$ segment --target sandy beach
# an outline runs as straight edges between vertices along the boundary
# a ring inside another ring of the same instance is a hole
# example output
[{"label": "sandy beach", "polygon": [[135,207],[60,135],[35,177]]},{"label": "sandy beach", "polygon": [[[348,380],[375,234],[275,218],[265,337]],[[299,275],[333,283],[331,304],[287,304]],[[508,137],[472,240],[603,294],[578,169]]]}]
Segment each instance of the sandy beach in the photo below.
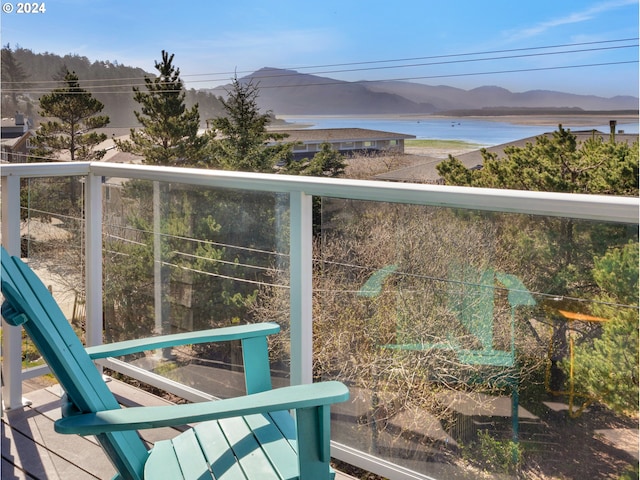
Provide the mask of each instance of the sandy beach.
[{"label": "sandy beach", "polygon": [[456,156],[473,151],[477,150],[481,147],[470,145],[467,147],[462,146],[458,147],[434,147],[412,146],[405,146],[405,154],[410,155],[414,155],[420,157],[426,157],[447,159],[449,155]]},{"label": "sandy beach", "polygon": [[[620,114],[616,112],[606,112],[600,113],[588,112],[590,113],[560,114],[484,115],[468,115],[458,116],[431,114],[406,114],[346,115],[278,115],[277,118],[286,122],[294,122],[298,119],[304,118],[331,119],[336,118],[353,119],[351,118],[372,119],[423,120],[433,119],[454,120],[467,119],[491,121],[510,123],[521,125],[546,125],[555,126],[559,124],[592,125],[608,124],[609,120],[616,120],[619,124],[639,122],[639,114]],[[295,124],[296,128],[306,128],[314,124]]]},{"label": "sandy beach", "polygon": [[[574,125],[591,126],[604,124],[608,124],[610,120],[616,120],[618,124],[629,123],[637,123],[639,119],[639,115],[623,115],[609,113],[601,115],[591,114],[582,115],[578,114],[574,115],[505,115],[483,116],[473,116],[455,117],[468,119],[503,122],[521,125],[546,125],[556,127],[560,124],[567,125]],[[452,119],[452,117],[446,116],[431,115],[430,118]]]}]

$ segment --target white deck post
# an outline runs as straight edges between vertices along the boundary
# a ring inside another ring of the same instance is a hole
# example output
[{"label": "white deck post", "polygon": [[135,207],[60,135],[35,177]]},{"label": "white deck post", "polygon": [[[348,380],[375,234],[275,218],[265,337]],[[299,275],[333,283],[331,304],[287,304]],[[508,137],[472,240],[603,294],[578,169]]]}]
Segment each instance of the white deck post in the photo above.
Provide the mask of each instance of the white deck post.
[{"label": "white deck post", "polygon": [[85,280],[86,294],[86,341],[88,347],[103,344],[102,332],[103,328],[103,300],[102,296],[103,288],[102,259],[102,176],[97,176],[90,173],[87,177],[86,184],[85,229],[86,234],[85,241],[85,252],[86,276]]},{"label": "white deck post", "polygon": [[292,384],[306,384],[312,382],[312,361],[313,357],[312,344],[313,339],[312,324],[312,196],[308,195],[303,192],[291,192],[290,197],[290,215],[291,219],[290,234],[290,338],[291,364],[290,371]]},{"label": "white deck post", "polygon": [[[24,405],[22,397],[22,375],[21,352],[22,342],[21,327],[14,327],[7,324],[3,318],[2,325],[3,332],[2,351],[3,360],[2,365],[2,377],[4,385],[2,396],[5,409],[17,408]],[[10,255],[21,256],[20,237],[20,176],[7,176],[2,178],[1,190],[2,194],[2,244]]]}]

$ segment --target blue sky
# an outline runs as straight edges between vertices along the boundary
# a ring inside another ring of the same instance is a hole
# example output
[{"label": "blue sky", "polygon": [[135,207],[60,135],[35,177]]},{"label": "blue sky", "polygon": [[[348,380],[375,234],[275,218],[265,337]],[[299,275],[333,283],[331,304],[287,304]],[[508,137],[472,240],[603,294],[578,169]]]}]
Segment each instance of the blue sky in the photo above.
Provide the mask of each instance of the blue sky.
[{"label": "blue sky", "polygon": [[[448,0],[404,0],[388,1],[324,0],[320,2],[244,0],[238,2],[141,0],[46,0],[46,12],[26,15],[14,12],[0,14],[1,43],[64,55],[71,52],[95,60],[108,60],[143,68],[150,73],[163,48],[173,54],[188,88],[211,87],[228,81],[236,70],[240,76],[265,66],[294,69],[345,80],[412,79],[434,85],[449,85],[468,89],[484,85],[499,85],[514,91],[545,89],[606,96],[638,95],[638,0]],[[580,65],[609,64],[621,62],[633,63],[585,67]],[[538,48],[571,44],[560,48]],[[321,67],[345,63],[341,67]],[[511,73],[488,73],[523,70]]]}]

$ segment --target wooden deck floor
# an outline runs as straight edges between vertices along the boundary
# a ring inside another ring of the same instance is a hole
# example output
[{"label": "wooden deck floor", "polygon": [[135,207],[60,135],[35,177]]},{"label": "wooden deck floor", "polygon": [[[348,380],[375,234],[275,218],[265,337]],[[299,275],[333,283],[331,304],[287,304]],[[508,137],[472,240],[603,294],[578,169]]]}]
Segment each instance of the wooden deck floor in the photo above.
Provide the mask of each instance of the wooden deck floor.
[{"label": "wooden deck floor", "polygon": [[[59,396],[59,386],[55,386],[25,391],[25,397],[32,402],[30,406],[5,412],[2,418],[1,447],[2,451],[1,480],[62,479],[82,480],[87,479],[111,479],[116,472],[93,437],[85,437],[56,434],[53,428],[53,422],[60,417]],[[112,380],[107,384],[124,406],[143,405],[160,405],[168,403],[163,399],[116,380]],[[169,428],[142,431],[143,438],[150,443],[176,435],[176,430]],[[338,472],[335,480],[348,480],[353,478]]]}]

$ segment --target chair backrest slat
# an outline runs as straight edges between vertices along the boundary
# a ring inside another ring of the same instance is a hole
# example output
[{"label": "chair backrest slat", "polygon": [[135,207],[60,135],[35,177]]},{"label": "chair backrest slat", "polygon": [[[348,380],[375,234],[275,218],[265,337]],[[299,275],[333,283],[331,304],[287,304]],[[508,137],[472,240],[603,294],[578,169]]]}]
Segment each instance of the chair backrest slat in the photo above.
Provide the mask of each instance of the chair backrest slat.
[{"label": "chair backrest slat", "polygon": [[468,266],[455,266],[450,273],[450,284],[449,307],[469,333],[478,339],[484,350],[493,350],[495,275],[493,269],[477,270]]},{"label": "chair backrest slat", "polygon": [[[25,316],[27,321],[22,325],[64,389],[73,408],[82,412],[94,412],[118,408],[119,404],[104,382],[100,373],[92,362],[70,324],[48,290],[33,271],[18,258],[9,256],[4,248],[0,247],[2,269],[0,279],[2,292],[8,305],[2,308],[7,312],[11,310]],[[123,478],[142,478],[143,466],[148,453],[136,431],[100,435],[98,439]]]}]

